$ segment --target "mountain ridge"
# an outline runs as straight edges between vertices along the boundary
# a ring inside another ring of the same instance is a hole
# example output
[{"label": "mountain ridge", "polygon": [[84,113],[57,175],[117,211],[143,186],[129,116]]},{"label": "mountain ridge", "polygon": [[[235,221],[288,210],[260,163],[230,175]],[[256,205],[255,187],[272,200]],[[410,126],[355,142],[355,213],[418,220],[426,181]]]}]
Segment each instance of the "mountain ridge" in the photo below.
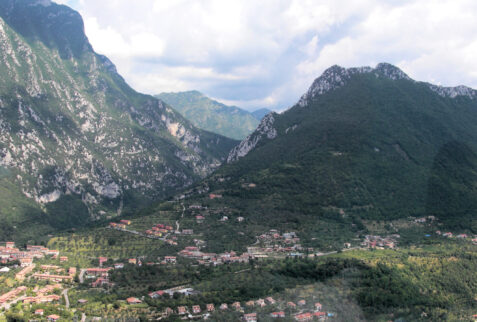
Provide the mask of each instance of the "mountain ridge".
[{"label": "mountain ridge", "polygon": [[260,121],[252,113],[235,106],[229,106],[212,99],[197,91],[185,91],[187,92],[163,93],[154,96],[163,100],[170,105],[196,126],[203,129],[235,139],[242,139],[254,130]]},{"label": "mountain ridge", "polygon": [[[0,199],[24,199],[24,207],[3,208],[0,218],[8,219],[0,232],[3,236],[22,235],[21,231],[42,227],[42,232],[74,226],[80,226],[93,220],[128,212],[193,183],[219,166],[236,141],[198,129],[163,102],[151,96],[141,94],[132,89],[116,71],[114,64],[106,57],[95,53],[86,37],[81,16],[75,11],[65,6],[46,1],[7,0],[0,3],[0,71],[7,77],[0,79],[0,164],[7,172],[1,179],[4,186],[18,185],[21,189],[13,195],[0,195]],[[27,227],[21,223],[31,221],[33,215],[38,227]]]}]

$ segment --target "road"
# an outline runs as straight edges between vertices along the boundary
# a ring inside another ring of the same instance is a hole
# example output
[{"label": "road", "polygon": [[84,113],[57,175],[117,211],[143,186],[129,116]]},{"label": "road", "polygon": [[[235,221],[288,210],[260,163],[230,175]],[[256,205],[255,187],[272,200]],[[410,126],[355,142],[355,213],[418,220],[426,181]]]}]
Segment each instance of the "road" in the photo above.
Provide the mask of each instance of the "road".
[{"label": "road", "polygon": [[86,271],[86,269],[81,269],[79,277],[79,282],[82,283],[84,282],[84,275]]},{"label": "road", "polygon": [[68,294],[68,290],[70,289],[64,289],[61,294],[63,297],[64,295],[65,301],[65,305],[67,309],[68,307],[69,309],[70,305]]},{"label": "road", "polygon": [[82,313],[81,322],[85,322],[86,321],[86,317],[85,313]]}]

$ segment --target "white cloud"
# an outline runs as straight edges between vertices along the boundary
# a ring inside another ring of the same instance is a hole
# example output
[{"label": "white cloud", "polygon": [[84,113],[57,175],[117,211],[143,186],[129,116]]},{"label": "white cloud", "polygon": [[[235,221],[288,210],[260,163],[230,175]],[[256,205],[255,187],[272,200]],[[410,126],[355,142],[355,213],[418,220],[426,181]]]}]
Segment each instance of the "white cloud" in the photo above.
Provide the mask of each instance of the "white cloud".
[{"label": "white cloud", "polygon": [[163,91],[198,89],[214,97],[246,107],[268,106],[283,109],[294,103],[324,69],[334,64],[346,66],[374,65],[383,60],[399,65],[413,78],[449,85],[465,84],[477,87],[477,62],[474,58],[477,47],[477,20],[473,17],[477,9],[477,3],[472,0],[413,0],[391,1],[365,0],[229,0],[205,0],[201,1],[179,0],[144,0],[132,2],[127,0],[61,0],[79,10],[84,15],[87,34],[96,50],[110,57],[120,71],[135,89],[152,94]]}]

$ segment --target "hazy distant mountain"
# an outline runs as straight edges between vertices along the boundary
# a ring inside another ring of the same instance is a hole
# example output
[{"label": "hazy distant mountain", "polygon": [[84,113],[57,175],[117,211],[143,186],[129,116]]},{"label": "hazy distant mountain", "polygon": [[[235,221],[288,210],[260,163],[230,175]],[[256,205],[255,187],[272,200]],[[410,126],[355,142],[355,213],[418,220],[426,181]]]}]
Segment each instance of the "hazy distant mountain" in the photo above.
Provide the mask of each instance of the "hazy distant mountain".
[{"label": "hazy distant mountain", "polygon": [[180,115],[158,99],[137,93],[127,85],[107,58],[94,52],[85,35],[81,16],[70,8],[44,0],[1,0],[0,5],[0,81],[0,219],[0,240],[32,230],[40,231],[81,225],[93,219],[114,215],[140,206],[148,201],[189,185],[218,167],[236,142],[224,137],[197,129]]},{"label": "hazy distant mountain", "polygon": [[272,111],[266,108],[261,108],[263,109],[259,109],[251,113],[256,119],[261,120],[263,119],[263,117],[271,112],[273,112]]},{"label": "hazy distant mountain", "polygon": [[196,126],[205,130],[220,134],[235,139],[242,139],[255,130],[261,118],[256,117],[250,113],[244,110],[234,106],[228,106],[211,99],[197,91],[186,91],[188,92],[168,93],[162,93],[155,96],[170,105]]}]

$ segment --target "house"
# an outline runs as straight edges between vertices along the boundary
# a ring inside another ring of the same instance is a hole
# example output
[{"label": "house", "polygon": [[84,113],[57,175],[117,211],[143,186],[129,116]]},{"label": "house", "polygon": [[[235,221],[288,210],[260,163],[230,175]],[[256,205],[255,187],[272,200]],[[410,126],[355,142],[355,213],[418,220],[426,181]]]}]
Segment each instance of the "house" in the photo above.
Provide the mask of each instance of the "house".
[{"label": "house", "polygon": [[44,314],[44,310],[42,309],[38,309],[36,310],[35,310],[34,314],[37,315],[43,316],[42,315]]},{"label": "house", "polygon": [[183,229],[182,232],[182,234],[187,235],[191,235],[193,234],[193,230],[191,229]]},{"label": "house", "polygon": [[294,302],[289,302],[287,303],[287,307],[288,307],[292,309],[296,309],[296,305],[297,306]]},{"label": "house", "polygon": [[100,257],[98,258],[99,262],[99,266],[102,267],[103,263],[107,262],[108,258],[106,257]]},{"label": "house", "polygon": [[199,305],[194,305],[192,308],[193,313],[195,314],[199,314],[201,311],[201,309]]},{"label": "house", "polygon": [[83,299],[79,299],[78,302],[80,304],[86,304],[88,301],[89,300]]},{"label": "house", "polygon": [[214,304],[208,304],[207,303],[206,308],[208,312],[212,312],[216,310],[215,309]]},{"label": "house", "polygon": [[237,310],[240,310],[241,308],[241,303],[239,302],[234,302],[232,305],[233,308]]},{"label": "house", "polygon": [[124,264],[122,263],[116,263],[118,264],[114,264],[114,268],[116,269],[120,269],[124,268]]},{"label": "house", "polygon": [[245,303],[245,305],[249,307],[253,307],[255,304],[256,303],[252,300]]},{"label": "house", "polygon": [[228,309],[228,305],[225,303],[224,303],[220,305],[220,310],[227,310]]},{"label": "house", "polygon": [[71,276],[75,276],[77,272],[77,271],[76,267],[70,267],[68,271],[68,274]]},{"label": "house", "polygon": [[316,304],[315,302],[314,308],[315,306],[315,311],[321,311],[322,309],[322,304],[317,302]]},{"label": "house", "polygon": [[129,259],[128,258],[128,263],[131,264],[136,265],[137,263],[137,259],[133,258]]},{"label": "house", "polygon": [[127,303],[130,304],[139,304],[143,302],[137,298],[133,297],[130,297],[126,299]]},{"label": "house", "polygon": [[245,218],[240,216],[240,217],[237,218],[238,223],[239,222],[243,222],[245,219]]},{"label": "house", "polygon": [[273,318],[284,318],[285,316],[285,312],[281,311],[279,312],[274,312],[269,315]]},{"label": "house", "polygon": [[210,195],[209,193],[209,197],[211,200],[215,199],[219,199],[223,197],[221,194],[215,194],[211,193]]},{"label": "house", "polygon": [[28,258],[29,257],[25,258],[21,258],[19,259],[20,263],[20,266],[23,267],[27,267],[33,264],[33,258]]},{"label": "house", "polygon": [[276,303],[276,301],[271,297],[267,297],[266,300],[269,304],[273,304],[272,305]]},{"label": "house", "polygon": [[159,290],[161,291],[152,292],[148,294],[151,298],[157,298],[163,296],[165,293],[165,291]]},{"label": "house", "polygon": [[166,263],[176,264],[175,263],[177,262],[177,258],[174,256],[165,256],[165,258],[164,258]]},{"label": "house", "polygon": [[56,315],[57,314],[53,314],[51,315],[50,315],[47,317],[48,321],[56,321],[60,319],[60,316]]},{"label": "house", "polygon": [[60,262],[64,262],[68,261],[68,257],[66,256],[61,256],[60,258]]},{"label": "house", "polygon": [[455,237],[459,238],[468,238],[468,235],[466,234],[460,234]]},{"label": "house", "polygon": [[298,300],[298,305],[301,306],[305,306],[306,305],[306,301],[304,300],[300,300],[299,302]]},{"label": "house", "polygon": [[243,320],[247,322],[256,322],[257,320],[257,313],[249,313],[251,314],[246,314],[243,316]]},{"label": "house", "polygon": [[259,299],[255,302],[257,306],[264,307],[266,306],[265,300],[261,299]]},{"label": "house", "polygon": [[183,315],[187,313],[187,308],[184,306],[179,306],[177,309],[177,311],[179,315]]},{"label": "house", "polygon": [[108,278],[103,277],[99,277],[96,281],[92,282],[92,287],[95,288],[105,286],[110,286],[111,284]]},{"label": "house", "polygon": [[298,314],[294,317],[296,321],[309,321],[313,320],[313,314],[311,313],[300,313],[302,314]]},{"label": "house", "polygon": [[325,319],[326,317],[326,313],[324,312],[315,312],[314,311],[313,316],[319,319]]},{"label": "house", "polygon": [[168,316],[172,314],[174,313],[172,312],[174,312],[172,308],[168,307],[166,308],[164,313]]},{"label": "house", "polygon": [[129,220],[120,220],[120,223],[126,225],[130,225],[132,222]]},{"label": "house", "polygon": [[10,270],[10,268],[6,267],[4,267],[0,269],[0,273],[8,273]]},{"label": "house", "polygon": [[9,249],[15,248],[15,242],[6,242],[6,246],[4,247],[9,248],[11,248]]},{"label": "house", "polygon": [[203,216],[200,215],[196,216],[196,219],[197,223],[202,223],[205,219],[205,217]]}]

